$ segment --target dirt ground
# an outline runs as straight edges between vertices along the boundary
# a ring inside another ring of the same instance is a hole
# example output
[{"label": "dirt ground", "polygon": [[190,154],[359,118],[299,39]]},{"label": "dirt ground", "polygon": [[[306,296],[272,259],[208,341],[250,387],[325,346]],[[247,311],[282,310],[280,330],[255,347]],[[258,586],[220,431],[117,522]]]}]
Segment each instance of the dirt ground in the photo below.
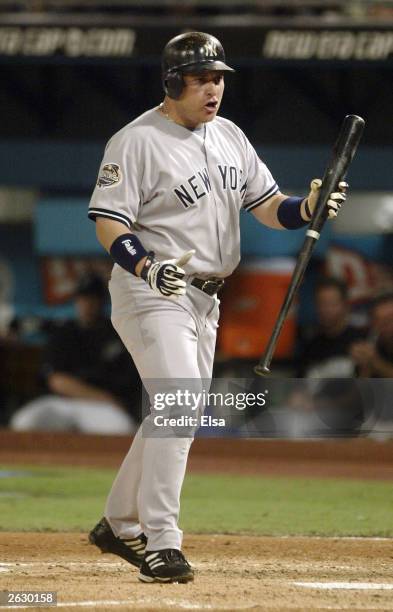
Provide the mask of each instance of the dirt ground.
[{"label": "dirt ground", "polygon": [[[393,539],[367,538],[275,538],[223,535],[206,536],[186,535],[183,549],[196,571],[195,583],[184,585],[144,585],[137,580],[137,571],[118,557],[100,554],[96,548],[88,544],[86,534],[0,533],[0,590],[57,590],[59,607],[66,610],[134,610],[139,611],[182,610],[246,610],[314,612],[318,610],[393,610]],[[393,442],[380,443],[370,440],[296,442],[256,440],[198,440],[193,444],[189,464],[189,471],[270,475],[331,477],[393,480]],[[0,464],[66,464],[117,467],[129,446],[129,438],[50,434],[13,434],[0,430]]]},{"label": "dirt ground", "polygon": [[195,582],[184,585],[146,585],[137,581],[137,570],[113,555],[103,555],[87,542],[86,534],[36,534],[1,533],[0,590],[57,590],[59,605],[66,610],[84,610],[88,609],[153,611],[166,610],[260,610],[282,611],[287,610],[311,611],[322,610],[393,610],[393,575],[393,544],[391,540],[377,539],[276,538],[237,536],[186,536],[184,549],[196,571]]}]

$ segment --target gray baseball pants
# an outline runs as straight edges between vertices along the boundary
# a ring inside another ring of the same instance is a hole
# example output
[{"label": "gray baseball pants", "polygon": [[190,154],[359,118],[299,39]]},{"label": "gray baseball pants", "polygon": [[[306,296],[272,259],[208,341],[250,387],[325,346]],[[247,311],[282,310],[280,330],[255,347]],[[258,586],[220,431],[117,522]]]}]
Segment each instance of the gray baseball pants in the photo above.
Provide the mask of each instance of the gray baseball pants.
[{"label": "gray baseball pants", "polygon": [[[159,296],[143,281],[115,266],[109,285],[112,303],[112,324],[134,360],[152,404],[155,385],[152,381],[162,379],[162,384],[172,391],[180,379],[199,381],[203,378],[206,391],[206,381],[211,379],[219,312],[219,301],[216,296],[212,297],[189,285],[186,294],[175,300]],[[144,434],[144,423],[152,416],[147,416],[139,429],[114,481],[106,504],[105,515],[115,534],[122,538],[131,538],[143,531],[148,539],[147,550],[160,550],[168,548],[181,549],[182,533],[178,526],[181,490],[192,437],[151,437]]]}]

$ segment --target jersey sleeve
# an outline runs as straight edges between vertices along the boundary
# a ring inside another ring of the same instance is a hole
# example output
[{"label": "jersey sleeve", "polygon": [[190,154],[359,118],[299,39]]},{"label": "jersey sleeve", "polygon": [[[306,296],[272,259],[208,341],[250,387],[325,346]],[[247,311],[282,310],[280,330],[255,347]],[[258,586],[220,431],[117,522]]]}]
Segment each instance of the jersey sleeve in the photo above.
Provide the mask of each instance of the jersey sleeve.
[{"label": "jersey sleeve", "polygon": [[133,140],[132,135],[119,133],[115,135],[107,144],[102,162],[99,171],[96,185],[90,201],[88,217],[95,221],[98,216],[118,221],[130,228],[137,218],[141,200],[141,183],[142,169],[138,152],[138,144],[137,139]]},{"label": "jersey sleeve", "polygon": [[271,197],[279,192],[279,188],[270,171],[266,165],[261,161],[248,139],[244,136],[246,143],[247,152],[248,170],[247,181],[243,206],[244,209],[249,212],[262,204]]}]

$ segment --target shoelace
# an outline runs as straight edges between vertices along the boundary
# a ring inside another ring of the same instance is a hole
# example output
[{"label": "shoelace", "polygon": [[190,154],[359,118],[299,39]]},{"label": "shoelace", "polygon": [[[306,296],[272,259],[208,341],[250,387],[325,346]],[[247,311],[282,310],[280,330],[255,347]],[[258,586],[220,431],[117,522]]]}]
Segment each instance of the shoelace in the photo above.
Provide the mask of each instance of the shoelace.
[{"label": "shoelace", "polygon": [[184,563],[188,566],[190,565],[189,564],[182,553],[182,552],[176,549],[169,549],[165,554],[166,560],[167,560],[172,563],[176,563],[180,562]]}]

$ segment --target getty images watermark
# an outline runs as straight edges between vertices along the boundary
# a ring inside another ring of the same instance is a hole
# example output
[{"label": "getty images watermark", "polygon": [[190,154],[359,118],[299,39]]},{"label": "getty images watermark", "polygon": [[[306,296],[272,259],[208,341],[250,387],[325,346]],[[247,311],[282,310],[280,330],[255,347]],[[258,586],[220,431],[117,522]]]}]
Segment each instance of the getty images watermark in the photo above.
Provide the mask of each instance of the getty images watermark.
[{"label": "getty images watermark", "polygon": [[142,400],[142,436],[147,437],[187,437],[202,436],[258,438],[314,438],[372,436],[382,438],[393,437],[393,379],[365,379],[343,378],[318,379],[258,378],[201,380],[187,379],[145,379]]},{"label": "getty images watermark", "polygon": [[[153,395],[153,422],[156,427],[227,427],[227,420],[225,416],[215,417],[210,414],[198,414],[204,407],[208,406],[212,408],[223,408],[242,411],[252,407],[264,407],[266,404],[265,392],[252,393],[238,392],[240,393],[225,392],[227,393],[204,391],[194,392],[187,389],[178,389],[174,392],[158,392]],[[175,416],[167,416],[164,414],[155,414],[161,411],[169,412],[174,408],[183,412]]]},{"label": "getty images watermark", "polygon": [[218,379],[209,380],[193,379],[152,379],[144,381],[144,395],[142,403],[142,413],[143,425],[142,434],[146,437],[193,437],[197,435],[227,435],[240,421],[244,420],[241,415],[255,411],[261,412],[266,409],[268,389],[251,387],[242,380]]}]

